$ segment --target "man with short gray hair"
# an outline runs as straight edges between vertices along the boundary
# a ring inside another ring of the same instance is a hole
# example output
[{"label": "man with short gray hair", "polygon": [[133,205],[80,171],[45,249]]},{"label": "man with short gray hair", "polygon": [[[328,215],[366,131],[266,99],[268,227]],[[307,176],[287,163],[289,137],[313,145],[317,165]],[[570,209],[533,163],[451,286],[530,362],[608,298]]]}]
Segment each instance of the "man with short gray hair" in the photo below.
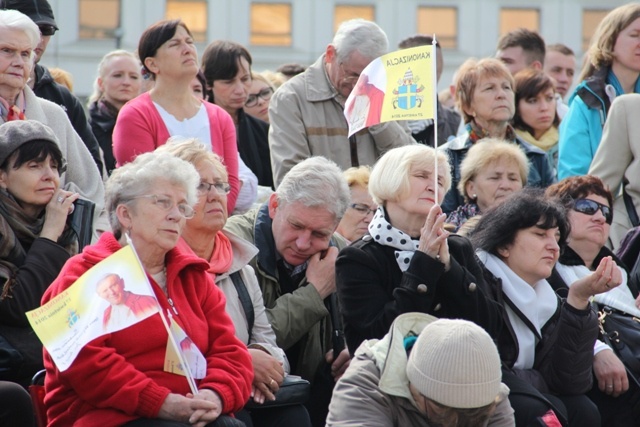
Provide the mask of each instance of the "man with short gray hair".
[{"label": "man with short gray hair", "polygon": [[[342,333],[340,325],[333,324],[332,319],[339,319],[338,309],[335,305],[335,261],[339,250],[347,243],[334,233],[350,201],[350,192],[341,170],[335,163],[325,158],[317,156],[308,158],[291,168],[274,194],[259,208],[242,215],[230,217],[225,229],[255,245],[260,251],[249,264],[254,268],[262,293],[268,317],[276,336],[278,345],[285,350],[291,366],[291,372],[312,382],[312,396],[307,405],[313,424],[323,426],[334,381],[340,377],[349,364],[348,350],[334,347],[333,337]],[[326,387],[326,378],[329,371],[330,387]]]},{"label": "man with short gray hair", "polygon": [[271,100],[269,110],[270,125],[269,136],[270,153],[275,187],[279,185],[286,173],[295,165],[308,157],[320,155],[335,161],[343,171],[352,166],[371,165],[385,152],[394,147],[415,143],[405,123],[389,122],[372,126],[348,138],[348,125],[343,112],[345,102],[365,67],[373,60],[388,52],[388,38],[379,26],[373,22],[361,19],[355,19],[343,22],[323,55],[304,72],[292,78],[277,90]]}]

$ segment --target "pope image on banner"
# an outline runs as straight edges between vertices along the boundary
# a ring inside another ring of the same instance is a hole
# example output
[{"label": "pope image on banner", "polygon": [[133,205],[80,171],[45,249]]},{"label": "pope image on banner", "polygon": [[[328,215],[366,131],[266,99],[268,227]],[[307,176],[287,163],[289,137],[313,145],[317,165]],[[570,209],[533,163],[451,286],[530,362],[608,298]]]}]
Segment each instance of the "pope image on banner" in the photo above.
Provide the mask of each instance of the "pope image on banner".
[{"label": "pope image on banner", "polygon": [[435,75],[433,73],[433,46],[420,46],[396,51],[382,56],[374,60],[364,69],[346,102],[344,111],[349,127],[349,137],[364,128],[387,121],[429,119],[434,118]]}]

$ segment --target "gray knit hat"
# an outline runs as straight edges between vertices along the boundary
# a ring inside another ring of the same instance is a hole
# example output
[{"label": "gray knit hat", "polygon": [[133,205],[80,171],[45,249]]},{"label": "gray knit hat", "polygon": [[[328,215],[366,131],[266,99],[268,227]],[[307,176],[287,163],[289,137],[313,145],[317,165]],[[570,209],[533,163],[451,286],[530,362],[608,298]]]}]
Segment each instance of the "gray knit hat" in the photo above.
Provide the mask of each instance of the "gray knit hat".
[{"label": "gray knit hat", "polygon": [[37,121],[31,120],[13,120],[0,125],[0,165],[4,164],[7,158],[9,158],[13,152],[25,143],[37,140],[49,141],[59,147],[59,143],[57,137],[49,127]]},{"label": "gray knit hat", "polygon": [[426,326],[420,334],[410,354],[406,370],[407,376],[412,385],[422,394],[428,398],[443,405],[454,408],[478,408],[491,404],[498,394],[502,378],[500,358],[497,349],[490,336],[480,327],[469,321],[457,319],[440,319]]}]

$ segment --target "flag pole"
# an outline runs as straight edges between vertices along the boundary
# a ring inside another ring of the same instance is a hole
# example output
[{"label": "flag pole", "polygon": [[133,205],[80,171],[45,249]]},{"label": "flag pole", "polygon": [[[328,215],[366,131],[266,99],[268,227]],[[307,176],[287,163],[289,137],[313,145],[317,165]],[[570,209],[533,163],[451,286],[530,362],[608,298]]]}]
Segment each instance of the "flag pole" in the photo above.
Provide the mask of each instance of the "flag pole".
[{"label": "flag pole", "polygon": [[435,196],[436,203],[438,200],[438,158],[437,154],[438,144],[438,126],[437,103],[437,98],[438,94],[437,87],[437,46],[436,35],[434,32],[432,42],[432,80],[433,94],[432,98],[433,108],[433,117],[434,139],[434,149],[436,150],[436,154],[434,158],[435,168],[434,166]]},{"label": "flag pole", "polygon": [[[158,303],[159,308],[158,312],[166,330],[171,343],[176,350],[179,360],[183,367],[187,381],[191,390],[194,395],[198,395],[198,389],[190,369],[183,356],[179,345],[176,341],[170,328],[171,315],[170,311],[168,314],[170,318],[169,322],[165,316],[163,307]],[[138,263],[142,266],[141,262],[134,245],[128,233],[125,233],[126,242],[132,249],[132,251],[135,256]],[[155,297],[155,293],[146,275],[145,276],[145,281]]]}]

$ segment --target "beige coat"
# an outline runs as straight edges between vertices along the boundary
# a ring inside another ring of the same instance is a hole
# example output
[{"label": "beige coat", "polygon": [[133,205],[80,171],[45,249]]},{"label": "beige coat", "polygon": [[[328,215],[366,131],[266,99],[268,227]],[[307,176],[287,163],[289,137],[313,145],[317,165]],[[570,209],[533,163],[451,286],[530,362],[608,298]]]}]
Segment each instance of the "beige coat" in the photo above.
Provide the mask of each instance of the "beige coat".
[{"label": "beige coat", "polygon": [[621,190],[623,180],[627,180],[626,191],[631,197],[636,210],[640,217],[640,121],[638,120],[640,108],[640,94],[627,94],[616,98],[612,104],[603,131],[603,136],[590,167],[589,174],[600,177],[612,192],[614,196],[614,215],[610,233],[610,245],[615,250],[626,233],[632,226],[623,199]]},{"label": "beige coat", "polygon": [[[348,129],[339,95],[329,81],[325,69],[324,54],[303,73],[291,79],[277,90],[270,101],[269,114],[270,119],[269,142],[274,182],[276,188],[285,175],[293,166],[311,156],[323,156],[334,161],[344,170],[352,166]],[[358,160],[360,165],[373,165],[378,158],[387,151],[393,148],[415,143],[408,128],[404,122],[388,122],[362,130],[356,134]]]},{"label": "beige coat", "polygon": [[[326,423],[326,427],[357,427],[361,426],[374,427],[406,426],[429,427],[426,417],[418,410],[409,389],[409,382],[406,375],[407,355],[402,341],[409,331],[419,334],[426,325],[437,318],[421,313],[407,313],[398,317],[394,322],[389,333],[381,340],[374,339],[365,341],[359,347],[347,370],[335,386]],[[509,388],[503,384],[497,397],[499,402],[494,413],[486,426],[495,427],[515,427],[514,412],[508,400]]]}]

